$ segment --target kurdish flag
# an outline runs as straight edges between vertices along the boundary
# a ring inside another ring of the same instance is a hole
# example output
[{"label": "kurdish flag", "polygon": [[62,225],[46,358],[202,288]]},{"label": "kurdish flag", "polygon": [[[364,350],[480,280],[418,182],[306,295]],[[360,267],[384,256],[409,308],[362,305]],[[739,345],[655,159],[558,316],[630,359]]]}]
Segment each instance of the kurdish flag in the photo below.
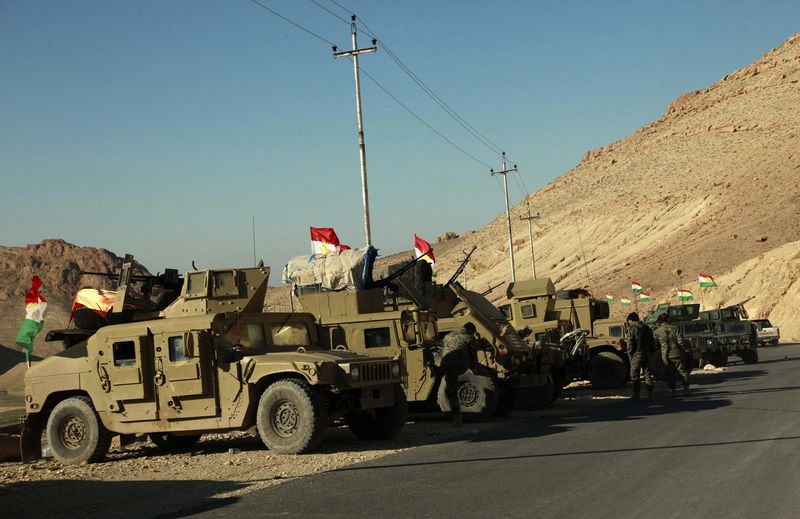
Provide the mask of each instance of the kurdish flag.
[{"label": "kurdish flag", "polygon": [[625,297],[621,297],[620,300],[621,305],[624,307],[629,307],[631,304],[631,300]]},{"label": "kurdish flag", "polygon": [[606,297],[607,302],[613,302],[614,300],[615,299],[613,294],[612,293],[608,293],[607,292]]},{"label": "kurdish flag", "polygon": [[313,254],[316,256],[326,256],[332,253],[338,254],[343,250],[347,250],[351,248],[341,244],[333,228],[322,228],[310,227],[310,231]]},{"label": "kurdish flag", "polygon": [[632,280],[631,283],[631,289],[634,294],[640,294],[643,290],[642,286],[639,282]]},{"label": "kurdish flag", "polygon": [[700,273],[698,276],[699,287],[716,287],[717,285],[713,278],[709,274]]},{"label": "kurdish flag", "polygon": [[693,294],[691,291],[683,289],[677,289],[676,292],[676,296],[679,301],[692,301],[693,299]]},{"label": "kurdish flag", "polygon": [[639,300],[643,302],[647,302],[652,300],[648,291],[642,291],[639,295]]},{"label": "kurdish flag", "polygon": [[421,258],[426,261],[432,265],[435,265],[435,259],[431,245],[426,241],[415,234],[414,237],[414,246],[415,258]]},{"label": "kurdish flag", "polygon": [[39,292],[41,285],[41,279],[37,276],[33,276],[31,282],[31,288],[25,293],[26,315],[15,339],[15,343],[26,350],[26,359],[29,363],[31,354],[32,356],[34,340],[37,334],[42,330],[44,322],[44,315],[47,305],[45,298]]}]

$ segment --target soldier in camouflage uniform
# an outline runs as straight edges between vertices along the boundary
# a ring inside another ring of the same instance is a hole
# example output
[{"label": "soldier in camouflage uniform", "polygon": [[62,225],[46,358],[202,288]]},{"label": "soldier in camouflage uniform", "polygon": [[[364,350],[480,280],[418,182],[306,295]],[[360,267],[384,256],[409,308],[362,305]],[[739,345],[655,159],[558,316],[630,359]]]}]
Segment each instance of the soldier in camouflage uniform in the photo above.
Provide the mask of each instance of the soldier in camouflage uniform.
[{"label": "soldier in camouflage uniform", "polygon": [[690,391],[689,386],[689,373],[683,355],[684,339],[679,329],[675,326],[670,324],[668,315],[665,313],[658,316],[657,325],[653,334],[661,350],[662,359],[666,368],[669,388],[674,396],[676,389],[676,385],[675,374],[679,374],[682,380],[685,395],[689,395]]},{"label": "soldier in camouflage uniform", "polygon": [[444,373],[445,393],[449,403],[454,426],[461,426],[463,421],[458,398],[458,388],[460,375],[467,371],[470,367],[473,343],[475,342],[476,330],[474,324],[468,322],[461,328],[450,332],[443,338],[442,355],[440,366]]},{"label": "soldier in camouflage uniform", "polygon": [[630,376],[633,386],[631,400],[639,400],[642,377],[644,380],[649,400],[653,400],[653,385],[652,366],[657,354],[656,344],[653,338],[653,334],[648,326],[641,322],[637,313],[633,312],[628,315],[626,320],[629,327],[629,338],[627,345],[630,362]]}]

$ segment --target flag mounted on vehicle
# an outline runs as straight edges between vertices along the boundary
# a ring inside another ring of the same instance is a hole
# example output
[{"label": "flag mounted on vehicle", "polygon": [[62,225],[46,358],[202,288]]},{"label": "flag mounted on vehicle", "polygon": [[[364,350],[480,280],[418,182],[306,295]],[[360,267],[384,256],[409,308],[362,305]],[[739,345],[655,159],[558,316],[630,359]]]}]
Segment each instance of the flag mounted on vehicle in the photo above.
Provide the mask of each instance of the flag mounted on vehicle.
[{"label": "flag mounted on vehicle", "polygon": [[40,294],[41,280],[38,276],[33,276],[31,282],[31,288],[26,291],[24,302],[26,306],[26,315],[19,330],[15,340],[16,344],[25,349],[26,353],[26,360],[30,365],[30,358],[33,352],[34,339],[42,329],[44,324],[44,315],[47,305],[45,298]]},{"label": "flag mounted on vehicle", "polygon": [[643,290],[642,286],[639,282],[632,280],[631,283],[631,289],[634,294],[640,294]]},{"label": "flag mounted on vehicle", "polygon": [[612,293],[608,293],[607,292],[606,297],[607,302],[613,302],[615,298],[613,294]]},{"label": "flag mounted on vehicle", "polygon": [[676,292],[676,296],[679,301],[692,301],[693,299],[693,294],[691,291],[683,289],[677,289]]},{"label": "flag mounted on vehicle", "polygon": [[643,302],[647,302],[652,300],[648,291],[642,291],[639,295],[639,300]]},{"label": "flag mounted on vehicle", "polygon": [[698,276],[699,287],[716,287],[717,285],[713,278],[709,275],[701,272]]},{"label": "flag mounted on vehicle", "polygon": [[415,258],[421,258],[426,261],[432,265],[436,264],[435,263],[435,259],[431,245],[425,240],[415,234],[414,237],[414,246]]},{"label": "flag mounted on vehicle", "polygon": [[316,256],[325,256],[332,253],[337,254],[343,250],[347,250],[351,248],[341,244],[333,228],[322,228],[310,227],[310,232],[313,254]]},{"label": "flag mounted on vehicle", "polygon": [[627,307],[631,306],[631,300],[625,297],[621,297],[620,300],[620,302],[623,307]]}]

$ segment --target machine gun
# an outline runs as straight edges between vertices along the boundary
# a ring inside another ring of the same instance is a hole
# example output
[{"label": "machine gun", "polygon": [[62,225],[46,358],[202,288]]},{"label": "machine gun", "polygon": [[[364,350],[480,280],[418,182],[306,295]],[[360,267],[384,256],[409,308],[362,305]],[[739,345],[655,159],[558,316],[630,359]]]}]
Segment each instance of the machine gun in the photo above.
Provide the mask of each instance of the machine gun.
[{"label": "machine gun", "polygon": [[458,277],[463,271],[465,269],[468,262],[471,256],[478,247],[474,244],[472,248],[466,255],[461,262],[456,270],[444,286],[448,286],[455,282]]},{"label": "machine gun", "polygon": [[426,255],[432,252],[431,248],[421,255],[413,259],[385,277],[371,283],[370,288],[381,288],[388,287],[397,292],[398,287],[392,282],[396,279],[400,277],[413,268]]}]

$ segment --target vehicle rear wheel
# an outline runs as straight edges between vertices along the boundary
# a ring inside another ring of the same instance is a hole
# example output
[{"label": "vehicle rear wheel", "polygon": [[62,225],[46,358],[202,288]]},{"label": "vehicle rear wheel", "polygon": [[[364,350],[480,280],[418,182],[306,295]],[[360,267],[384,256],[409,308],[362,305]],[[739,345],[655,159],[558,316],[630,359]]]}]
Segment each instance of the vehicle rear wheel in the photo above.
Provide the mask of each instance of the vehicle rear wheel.
[{"label": "vehicle rear wheel", "polygon": [[188,450],[195,446],[201,437],[201,435],[188,435],[180,436],[167,433],[154,433],[149,435],[150,441],[156,445],[160,449],[168,452],[175,451]]},{"label": "vehicle rear wheel", "polygon": [[271,451],[281,454],[300,454],[314,449],[320,444],[327,424],[327,407],[318,390],[310,385],[305,380],[283,379],[268,385],[260,397],[256,419],[257,427],[262,441]]},{"label": "vehicle rear wheel", "polygon": [[526,411],[539,410],[546,408],[556,399],[559,392],[553,379],[551,377],[546,384],[541,386],[526,388],[520,390],[520,398],[518,404],[518,408]]},{"label": "vehicle rear wheel", "polygon": [[[459,377],[458,398],[461,411],[464,415],[464,419],[470,421],[478,421],[487,419],[492,416],[498,404],[498,394],[495,382],[489,376],[476,375],[468,370]],[[442,379],[438,394],[438,402],[440,409],[444,412],[450,412],[450,406],[445,394],[446,382]]]},{"label": "vehicle rear wheel", "polygon": [[105,457],[110,447],[112,437],[112,433],[104,427],[90,399],[84,396],[77,396],[68,398],[58,403],[50,414],[47,422],[46,433],[47,441],[56,459],[66,465],[79,464],[86,461],[97,461]]},{"label": "vehicle rear wheel", "polygon": [[625,362],[618,354],[608,351],[602,351],[593,355],[590,361],[590,366],[589,379],[592,385],[596,389],[614,389],[624,387],[627,377],[627,371]]},{"label": "vehicle rear wheel", "polygon": [[393,406],[380,408],[346,416],[345,419],[348,426],[355,436],[362,440],[387,440],[397,435],[404,426],[408,412],[408,405],[404,391],[400,385],[394,385]]},{"label": "vehicle rear wheel", "polygon": [[740,356],[745,364],[753,364],[758,363],[759,358],[757,349],[747,349],[749,350],[744,350],[740,352]]}]

